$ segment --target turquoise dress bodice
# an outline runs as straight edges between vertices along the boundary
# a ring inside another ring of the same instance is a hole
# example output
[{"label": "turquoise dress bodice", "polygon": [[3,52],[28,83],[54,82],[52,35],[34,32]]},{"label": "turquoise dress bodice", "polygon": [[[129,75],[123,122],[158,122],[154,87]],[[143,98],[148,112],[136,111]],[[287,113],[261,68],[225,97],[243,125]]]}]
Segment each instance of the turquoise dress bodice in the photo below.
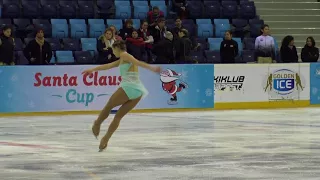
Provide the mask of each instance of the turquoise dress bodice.
[{"label": "turquoise dress bodice", "polygon": [[129,70],[132,65],[131,63],[123,63],[119,65],[119,66],[121,78],[122,79],[120,85],[126,93],[130,99],[134,99],[141,96],[144,97],[149,93],[142,83],[139,77],[139,73],[130,71]]}]

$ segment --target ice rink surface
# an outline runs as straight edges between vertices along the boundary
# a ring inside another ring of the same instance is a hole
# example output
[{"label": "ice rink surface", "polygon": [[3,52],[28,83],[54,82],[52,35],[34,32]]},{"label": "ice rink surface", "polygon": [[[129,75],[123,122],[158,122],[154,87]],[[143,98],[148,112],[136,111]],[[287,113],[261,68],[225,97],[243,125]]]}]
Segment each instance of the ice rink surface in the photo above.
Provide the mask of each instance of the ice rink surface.
[{"label": "ice rink surface", "polygon": [[[107,150],[101,153],[98,152],[99,140],[95,139],[91,132],[91,125],[96,116],[91,115],[71,116],[56,116],[0,118],[0,180],[126,180],[320,180],[320,109],[316,108],[309,109],[224,111],[139,114],[130,114],[123,119],[118,130],[111,139]],[[113,115],[103,124],[101,134],[104,135]]]}]

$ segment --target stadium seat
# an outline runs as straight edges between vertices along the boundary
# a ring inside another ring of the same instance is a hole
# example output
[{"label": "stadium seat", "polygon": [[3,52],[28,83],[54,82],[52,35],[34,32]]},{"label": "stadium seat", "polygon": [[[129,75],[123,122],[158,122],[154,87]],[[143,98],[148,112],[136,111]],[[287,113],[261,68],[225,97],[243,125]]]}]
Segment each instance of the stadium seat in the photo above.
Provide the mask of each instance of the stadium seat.
[{"label": "stadium seat", "polygon": [[[136,1],[138,0],[133,0],[132,2],[133,6],[148,6],[148,1],[138,1],[140,0]],[[117,2],[117,1],[116,0],[116,2]]]},{"label": "stadium seat", "polygon": [[214,23],[215,25],[222,24],[229,24],[229,20],[227,19],[214,19]]},{"label": "stadium seat", "polygon": [[253,38],[244,38],[243,42],[244,44],[244,49],[247,50],[254,50],[255,48],[255,39]]},{"label": "stadium seat", "polygon": [[26,45],[32,40],[34,40],[34,38],[24,38],[24,41]]},{"label": "stadium seat", "polygon": [[190,55],[192,59],[193,60],[199,63],[205,63],[206,62],[204,56],[203,55],[203,51],[191,51]]},{"label": "stadium seat", "polygon": [[248,62],[251,63],[255,62],[255,51],[253,50],[245,50],[242,52],[242,56],[243,62],[248,63]]},{"label": "stadium seat", "polygon": [[55,38],[65,38],[69,37],[68,24],[52,24],[52,37]]},{"label": "stadium seat", "polygon": [[[168,12],[167,6],[163,5],[158,5],[160,6],[157,6],[160,10],[161,11],[163,12],[165,18],[167,18]],[[158,2],[159,2],[159,1],[158,0]],[[161,2],[161,1],[160,0],[160,2]]]},{"label": "stadium seat", "polygon": [[60,6],[59,13],[60,17],[63,18],[69,19],[72,18],[76,18],[77,14],[76,7],[75,3],[71,1],[59,1],[59,8]]},{"label": "stadium seat", "polygon": [[249,20],[250,30],[250,36],[255,38],[256,37],[260,35],[261,33],[261,27],[264,23],[264,21],[259,19],[251,19]]},{"label": "stadium seat", "polygon": [[66,19],[51,19],[51,24],[68,24]]},{"label": "stadium seat", "polygon": [[77,63],[80,64],[91,64],[95,63],[93,58],[90,52],[88,51],[75,51],[75,58]]},{"label": "stadium seat", "polygon": [[150,3],[150,4],[152,7],[155,6],[159,7],[160,6],[166,6],[165,1],[151,0]]},{"label": "stadium seat", "polygon": [[212,23],[211,19],[196,19],[196,23],[197,25],[202,24],[212,24]]},{"label": "stadium seat", "polygon": [[95,14],[93,1],[78,1],[79,11],[78,17],[81,18],[86,18],[86,19],[90,18],[94,18]]},{"label": "stadium seat", "polygon": [[19,18],[21,16],[21,12],[20,5],[8,2],[7,4],[3,3],[1,11],[3,12],[1,12],[2,14],[2,18]]},{"label": "stadium seat", "polygon": [[[52,37],[52,25],[50,24],[34,24],[35,29],[41,28],[44,32],[44,36],[47,37]],[[34,38],[34,35],[33,36]]]},{"label": "stadium seat", "polygon": [[116,0],[114,3],[115,6],[130,6],[130,1],[120,1]]},{"label": "stadium seat", "polygon": [[61,46],[60,41],[59,43],[59,39],[55,38],[46,38],[46,41],[50,43],[52,50],[53,51],[58,51],[62,49]]},{"label": "stadium seat", "polygon": [[32,24],[45,24],[50,25],[50,24],[49,20],[45,19],[33,19],[32,22]]},{"label": "stadium seat", "polygon": [[106,28],[104,24],[91,24],[90,27],[89,37],[92,38],[97,38],[103,34]]},{"label": "stadium seat", "polygon": [[224,37],[226,31],[229,30],[230,30],[230,25],[229,23],[227,24],[217,24],[215,27],[215,35],[218,39],[220,37]]},{"label": "stadium seat", "polygon": [[248,21],[245,19],[234,19],[232,20],[232,24],[234,27],[234,36],[239,37],[244,37],[244,28],[248,25]]},{"label": "stadium seat", "polygon": [[16,59],[16,64],[19,65],[28,65],[29,63],[29,62],[26,58],[23,53],[23,51],[18,51],[15,53]]},{"label": "stadium seat", "polygon": [[85,19],[70,19],[69,22],[70,25],[75,24],[84,24],[85,26],[86,22]]},{"label": "stadium seat", "polygon": [[1,27],[7,25],[12,25],[12,22],[10,18],[5,18],[7,19],[0,19],[0,25]]},{"label": "stadium seat", "polygon": [[204,4],[204,18],[216,19],[221,17],[221,7],[219,2],[217,1],[205,1]]},{"label": "stadium seat", "polygon": [[114,2],[112,1],[101,0],[97,0],[97,5],[96,10],[97,8],[97,14],[98,14],[100,18],[105,18],[109,17],[110,14],[112,14],[112,8],[114,4]]},{"label": "stadium seat", "polygon": [[[142,20],[147,18],[147,14],[149,10],[149,6],[139,6],[135,5],[134,8],[134,18],[136,19],[140,19]],[[142,0],[141,2],[143,2]]]},{"label": "stadium seat", "polygon": [[250,3],[242,3],[244,4],[240,4],[239,13],[240,18],[247,19],[252,19],[256,17],[256,9],[254,5]]},{"label": "stadium seat", "polygon": [[58,9],[56,4],[43,4],[40,11],[41,11],[41,17],[44,18],[57,18],[58,16]]},{"label": "stadium seat", "polygon": [[233,18],[237,18],[238,12],[237,2],[235,1],[222,1],[222,18],[232,19]]},{"label": "stadium seat", "polygon": [[213,35],[213,25],[211,24],[199,24],[198,27],[198,37],[212,37]]},{"label": "stadium seat", "polygon": [[206,62],[209,63],[218,64],[216,63],[221,63],[220,51],[212,51],[208,50],[206,51],[205,52]]},{"label": "stadium seat", "polygon": [[29,19],[13,19],[13,24],[15,25],[16,31],[16,32],[15,36],[21,38],[23,38],[27,36],[27,35],[32,29],[31,23]]},{"label": "stadium seat", "polygon": [[112,25],[116,27],[118,31],[119,30],[123,28],[123,23],[121,19],[107,19],[106,22],[108,26],[108,27]]},{"label": "stadium seat", "polygon": [[243,49],[243,45],[241,39],[242,38],[231,38],[238,43],[238,48],[239,56],[241,56]]},{"label": "stadium seat", "polygon": [[80,39],[81,41],[82,51],[90,51],[93,56],[94,56],[97,51],[97,39],[95,38],[82,38]]},{"label": "stadium seat", "polygon": [[88,37],[87,26],[86,24],[70,24],[71,32],[71,38],[84,38]]},{"label": "stadium seat", "polygon": [[71,64],[75,63],[74,58],[72,54],[72,51],[56,51],[56,58],[57,58],[56,60],[58,64],[68,64],[72,63]]},{"label": "stadium seat", "polygon": [[26,18],[36,18],[41,16],[40,9],[40,8],[37,1],[21,1],[23,2],[22,5],[23,17]]},{"label": "stadium seat", "polygon": [[208,44],[206,40],[206,38],[195,38],[195,42],[200,44],[200,50],[203,51],[208,49]]},{"label": "stadium seat", "polygon": [[58,3],[59,5],[59,0],[40,0],[40,3],[42,6],[46,4],[51,5],[55,5],[55,7]]},{"label": "stadium seat", "polygon": [[223,38],[208,38],[209,50],[214,51],[220,51],[220,47],[221,43],[223,40]]},{"label": "stadium seat", "polygon": [[63,38],[65,39],[62,39],[63,44],[64,46],[64,50],[69,51],[80,51],[81,49],[79,41],[79,39]]},{"label": "stadium seat", "polygon": [[88,23],[89,25],[96,24],[103,24],[104,26],[104,20],[102,19],[88,19]]},{"label": "stadium seat", "polygon": [[15,44],[14,49],[16,51],[22,51],[24,47],[23,48],[23,43],[21,39],[19,38],[15,38],[14,40]]},{"label": "stadium seat", "polygon": [[196,19],[199,18],[199,19],[202,18],[203,9],[202,4],[201,2],[197,1],[187,1],[188,7],[187,5],[187,10],[188,8],[190,18]]},{"label": "stadium seat", "polygon": [[115,16],[117,19],[127,19],[131,18],[132,15],[131,10],[131,6],[116,6],[116,10],[114,11],[116,11]]}]

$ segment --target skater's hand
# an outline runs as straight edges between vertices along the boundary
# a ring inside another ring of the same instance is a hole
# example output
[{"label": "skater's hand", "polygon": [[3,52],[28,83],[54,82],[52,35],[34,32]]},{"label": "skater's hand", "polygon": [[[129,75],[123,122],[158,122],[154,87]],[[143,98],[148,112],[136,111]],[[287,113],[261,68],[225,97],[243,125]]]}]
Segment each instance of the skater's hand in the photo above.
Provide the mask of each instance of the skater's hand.
[{"label": "skater's hand", "polygon": [[156,73],[160,73],[161,71],[161,67],[159,66],[153,66],[152,69],[152,71]]},{"label": "skater's hand", "polygon": [[84,75],[89,75],[93,73],[95,71],[92,69],[89,69],[85,70],[81,73]]}]

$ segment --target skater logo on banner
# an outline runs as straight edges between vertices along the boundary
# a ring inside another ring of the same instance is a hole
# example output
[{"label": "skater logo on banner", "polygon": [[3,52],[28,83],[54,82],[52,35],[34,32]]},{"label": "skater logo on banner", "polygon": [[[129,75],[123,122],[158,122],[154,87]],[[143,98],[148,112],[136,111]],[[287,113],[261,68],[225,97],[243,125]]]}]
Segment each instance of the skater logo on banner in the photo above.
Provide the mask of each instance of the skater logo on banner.
[{"label": "skater logo on banner", "polygon": [[270,93],[269,94],[269,100],[299,100],[300,98],[300,92],[304,90],[305,84],[305,80],[301,76],[299,73],[289,69],[279,69],[268,75],[265,81],[264,82],[264,92]]},{"label": "skater logo on banner", "polygon": [[181,74],[174,71],[175,70],[168,69],[160,73],[160,79],[162,83],[162,87],[165,92],[166,92],[170,95],[170,99],[167,101],[169,105],[173,105],[178,103],[178,99],[177,94],[182,91],[182,90],[187,88],[187,83],[183,82],[180,77],[181,75]]}]

